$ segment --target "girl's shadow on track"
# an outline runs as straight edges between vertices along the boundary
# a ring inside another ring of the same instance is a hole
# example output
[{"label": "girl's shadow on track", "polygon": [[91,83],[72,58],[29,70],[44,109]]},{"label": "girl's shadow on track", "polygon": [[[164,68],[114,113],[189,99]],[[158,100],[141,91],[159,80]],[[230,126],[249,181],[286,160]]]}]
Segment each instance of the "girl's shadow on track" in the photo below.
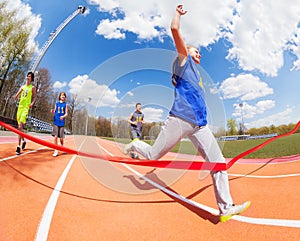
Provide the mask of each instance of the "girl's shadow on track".
[{"label": "girl's shadow on track", "polygon": [[[168,193],[163,190],[159,190],[161,191],[176,202],[193,212],[200,217],[205,220],[207,220],[214,224],[220,223],[219,222],[219,216],[216,216],[207,211],[193,205],[184,201],[179,198]],[[154,186],[150,183],[146,181],[144,182],[143,183],[136,179],[137,178],[133,175],[125,175],[124,178],[128,178],[135,186],[141,190],[143,190],[158,189],[158,188]],[[144,175],[144,177],[152,181],[170,191],[174,193],[180,195],[175,191],[166,185],[154,172],[156,170],[154,167],[154,169]],[[207,186],[197,191],[198,194],[207,189],[210,185]],[[139,178],[140,180],[144,180],[143,178]]]}]

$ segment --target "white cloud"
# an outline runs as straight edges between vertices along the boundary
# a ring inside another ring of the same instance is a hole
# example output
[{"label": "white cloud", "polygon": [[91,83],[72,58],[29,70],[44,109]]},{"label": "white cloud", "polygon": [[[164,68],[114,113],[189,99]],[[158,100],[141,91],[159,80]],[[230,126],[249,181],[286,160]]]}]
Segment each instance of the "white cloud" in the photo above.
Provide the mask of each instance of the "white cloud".
[{"label": "white cloud", "polygon": [[[180,2],[188,12],[187,16],[182,17],[181,23],[183,35],[187,43],[192,45],[206,47],[223,37],[229,41],[232,45],[229,50],[227,58],[231,61],[237,61],[240,67],[245,70],[257,70],[269,76],[276,76],[278,71],[284,64],[283,54],[285,50],[290,50],[297,58],[294,63],[294,69],[299,69],[300,63],[300,52],[299,48],[300,44],[300,37],[298,24],[300,20],[300,0],[289,0],[285,1],[279,0],[268,1],[256,0],[245,0],[241,1],[231,0],[216,0],[212,1],[208,0],[182,0]],[[113,38],[122,39],[126,38],[126,34],[129,32],[136,34],[139,40],[151,40],[155,38],[163,41],[164,37],[170,36],[170,22],[174,14],[176,5],[180,3],[172,0],[150,0],[146,1],[134,0],[127,1],[121,0],[89,0],[89,3],[99,6],[100,11],[107,12],[112,16],[108,19],[102,20],[98,26],[97,33],[109,39]]]},{"label": "white cloud", "polygon": [[[133,0],[129,1],[93,0],[89,0],[90,4],[98,5],[100,11],[111,13],[111,19],[107,19],[100,22],[96,32],[106,38],[117,38],[122,39],[126,37],[126,32],[131,32],[136,34],[139,40],[150,40],[156,38],[162,41],[165,36],[170,34],[170,23],[175,11],[177,3],[172,0],[166,0],[162,1],[156,0],[143,1]],[[180,2],[188,12],[189,17],[182,17],[183,33],[189,43],[199,46],[205,46],[216,41],[222,34],[221,30],[227,23],[231,17],[233,9],[236,5],[236,0],[219,0],[211,1],[207,0],[199,1],[196,0],[192,1],[184,0]]]},{"label": "white cloud", "polygon": [[290,48],[293,53],[294,53],[296,57],[297,55],[297,59],[294,61],[293,66],[291,70],[300,70],[300,39],[300,28],[298,28],[297,31],[293,37],[292,36]]},{"label": "white cloud", "polygon": [[277,113],[273,115],[268,116],[261,119],[255,120],[254,122],[246,123],[245,125],[248,129],[253,127],[257,128],[258,127],[265,126],[269,126],[273,125],[278,126],[284,124],[293,123],[297,123],[297,119],[293,122],[293,120],[291,120],[291,116],[293,112],[293,108],[289,107],[287,109],[281,112]]},{"label": "white cloud", "polygon": [[[300,1],[289,0],[287,1],[275,0],[271,1],[251,0],[243,0],[238,4],[237,13],[232,20],[232,24],[230,27],[230,34],[227,35],[229,40],[234,46],[229,50],[228,59],[235,59],[244,70],[257,70],[270,76],[276,76],[278,71],[283,65],[283,52],[290,47],[292,38],[299,45],[299,38],[294,38],[295,34],[299,29],[298,24],[300,20]],[[298,57],[300,57],[299,53],[295,52]]]},{"label": "white cloud", "polygon": [[68,84],[65,82],[56,81],[53,85],[53,88],[56,89],[60,89],[66,86]]},{"label": "white cloud", "polygon": [[68,85],[70,89],[70,93],[75,94],[77,94],[78,98],[81,98],[86,101],[87,101],[89,97],[91,99],[90,104],[91,104],[97,107],[109,106],[112,107],[118,104],[120,101],[117,96],[117,92],[115,89],[111,89],[106,85],[100,85],[94,80],[90,79],[88,75],[79,76],[81,75],[79,75],[71,80]]},{"label": "white cloud", "polygon": [[163,116],[163,111],[162,109],[158,109],[150,107],[145,107],[147,108],[143,108],[143,110],[142,110],[144,114],[146,122],[148,123],[155,122],[159,122],[164,120],[162,120]]},{"label": "white cloud", "polygon": [[[122,109],[122,108],[125,109],[130,109],[130,110],[126,112],[129,112],[131,111],[131,109],[135,109],[135,107],[136,103],[127,103],[125,104],[120,102],[120,103],[117,107],[117,108]],[[126,119],[128,118],[127,116]]]},{"label": "white cloud", "polygon": [[273,100],[265,100],[257,102],[255,105],[251,105],[247,103],[243,102],[241,107],[240,104],[234,104],[235,109],[232,115],[233,117],[237,117],[237,120],[240,121],[242,120],[242,116],[244,120],[249,119],[251,119],[257,116],[257,115],[261,115],[265,113],[266,111],[271,109],[275,107],[275,101]]},{"label": "white cloud", "polygon": [[257,77],[250,74],[241,74],[239,75],[230,77],[223,81],[219,88],[219,90],[222,95],[224,99],[239,98],[243,101],[257,99],[255,98],[263,97],[270,94],[273,94],[273,89],[269,87],[266,83],[262,81]]}]

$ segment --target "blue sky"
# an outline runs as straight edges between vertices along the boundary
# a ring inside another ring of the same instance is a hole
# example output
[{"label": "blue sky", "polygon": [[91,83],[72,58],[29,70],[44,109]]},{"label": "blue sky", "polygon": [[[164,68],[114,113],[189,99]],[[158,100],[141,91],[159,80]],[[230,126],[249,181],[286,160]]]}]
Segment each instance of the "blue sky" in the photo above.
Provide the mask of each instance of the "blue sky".
[{"label": "blue sky", "polygon": [[170,34],[169,26],[177,4],[182,3],[188,12],[182,19],[181,28],[186,42],[199,48],[202,56],[200,67],[203,74],[209,113],[210,126],[225,127],[228,118],[233,118],[239,123],[243,117],[246,128],[294,123],[300,120],[300,102],[298,96],[300,85],[300,1],[234,0],[203,0],[165,1],[151,0],[146,1],[132,0],[128,1],[112,0],[63,1],[59,0],[44,1],[36,0],[9,0],[9,8],[18,8],[19,18],[26,17],[32,29],[31,44],[38,52],[54,30],[81,5],[89,7],[86,14],[76,16],[57,37],[44,56],[39,66],[49,69],[54,87],[59,91],[66,91],[70,93],[77,93],[89,110],[90,115],[120,118],[127,118],[133,110],[136,102],[142,102],[146,121],[163,121],[167,115],[173,99],[173,89],[170,81],[172,60],[175,56],[175,49]]}]

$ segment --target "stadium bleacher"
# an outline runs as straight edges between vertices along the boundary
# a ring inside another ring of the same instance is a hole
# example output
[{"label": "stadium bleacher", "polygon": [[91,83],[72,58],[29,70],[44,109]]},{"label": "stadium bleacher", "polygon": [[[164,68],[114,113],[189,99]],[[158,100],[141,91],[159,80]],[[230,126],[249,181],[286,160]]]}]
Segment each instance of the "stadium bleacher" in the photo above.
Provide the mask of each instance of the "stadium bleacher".
[{"label": "stadium bleacher", "polygon": [[38,132],[51,133],[53,129],[52,124],[48,122],[44,121],[32,116],[28,116],[26,124],[26,127],[32,129],[34,131]]},{"label": "stadium bleacher", "polygon": [[[29,115],[27,118],[26,125],[25,123],[24,129],[26,130],[30,130],[36,132],[48,133],[52,133],[53,127],[51,123],[41,120],[35,117]],[[0,121],[2,121],[16,128],[18,128],[18,124],[16,120],[15,119],[11,119],[3,116],[0,116]],[[66,135],[70,135],[72,133],[67,129],[65,127],[64,131]]]},{"label": "stadium bleacher", "polygon": [[273,133],[271,134],[260,135],[254,136],[249,136],[248,140],[249,139],[259,139],[270,138],[278,136],[278,134],[277,133]]},{"label": "stadium bleacher", "polygon": [[252,136],[250,135],[238,135],[226,136],[222,136],[217,139],[220,141],[230,141],[243,140],[258,139],[271,138],[279,135],[276,133],[272,133],[274,134],[257,135]]},{"label": "stadium bleacher", "polygon": [[[32,130],[36,132],[51,133],[52,133],[53,129],[53,125],[51,123],[44,121],[32,116],[28,116],[26,124],[27,129],[28,127]],[[64,132],[66,135],[70,135],[72,133],[67,129],[65,127]]]}]

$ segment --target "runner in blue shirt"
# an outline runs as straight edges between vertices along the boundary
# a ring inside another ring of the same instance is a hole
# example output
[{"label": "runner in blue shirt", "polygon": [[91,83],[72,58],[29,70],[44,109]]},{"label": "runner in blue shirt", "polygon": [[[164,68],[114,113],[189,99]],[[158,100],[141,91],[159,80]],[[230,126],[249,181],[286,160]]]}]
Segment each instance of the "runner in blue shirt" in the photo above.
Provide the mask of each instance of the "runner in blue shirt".
[{"label": "runner in blue shirt", "polygon": [[[207,112],[201,75],[196,67],[200,62],[200,53],[196,47],[186,45],[180,31],[180,24],[181,16],[188,12],[182,9],[182,5],[178,5],[174,16],[171,23],[171,29],[178,55],[173,64],[173,71],[172,82],[175,87],[175,95],[174,102],[167,118],[153,146],[151,146],[140,140],[136,139],[125,146],[124,153],[135,151],[141,154],[147,159],[159,159],[168,152],[184,137],[188,137],[206,161],[211,162],[225,163],[225,159],[222,154],[215,138],[207,125]],[[232,199],[229,188],[228,175],[226,171],[211,171],[215,194],[220,213],[220,222],[224,222],[230,219],[233,215],[237,215],[246,210],[251,203],[248,201],[240,205],[234,205]]]},{"label": "runner in blue shirt", "polygon": [[[55,108],[51,110],[52,114],[54,114],[53,125],[53,129],[52,136],[54,136],[54,144],[58,145],[58,138],[60,138],[60,143],[63,147],[65,134],[64,133],[65,119],[67,116],[68,110],[68,106],[65,101],[66,101],[66,93],[64,92],[60,92],[58,99],[58,100],[55,105]],[[53,154],[53,155],[55,158],[58,154],[58,150],[55,150]]]}]

